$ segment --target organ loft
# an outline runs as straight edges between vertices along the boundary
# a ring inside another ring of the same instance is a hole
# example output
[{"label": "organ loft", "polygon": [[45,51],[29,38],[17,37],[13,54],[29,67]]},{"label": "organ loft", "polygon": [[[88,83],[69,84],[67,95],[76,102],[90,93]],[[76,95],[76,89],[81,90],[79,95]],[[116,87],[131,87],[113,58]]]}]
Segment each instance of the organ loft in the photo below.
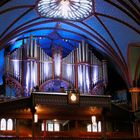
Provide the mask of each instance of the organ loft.
[{"label": "organ loft", "polygon": [[[51,53],[43,49],[40,43],[40,39],[31,35],[27,38],[21,39],[21,44],[12,49],[5,52],[5,68],[4,81],[5,93],[4,98],[5,102],[1,103],[0,110],[1,114],[0,127],[0,134],[6,136],[12,136],[13,138],[20,137],[45,138],[54,138],[54,136],[66,138],[72,137],[77,138],[99,138],[106,137],[110,138],[116,134],[120,134],[122,133],[116,132],[118,128],[116,124],[120,114],[115,114],[115,107],[111,103],[111,96],[106,93],[108,85],[108,67],[107,62],[103,57],[99,57],[89,44],[84,40],[77,43],[71,51],[64,55],[63,49],[60,45],[53,43],[51,49]],[[132,133],[126,133],[131,137]],[[110,123],[110,119],[112,119],[113,123]],[[109,132],[111,128],[114,132]],[[131,114],[123,114],[127,116]]]},{"label": "organ loft", "polygon": [[[71,131],[75,137],[79,133],[95,132],[92,135],[96,132],[101,135],[105,132],[105,128],[104,117],[103,113],[110,109],[110,102],[111,96],[107,95],[104,95],[105,87],[106,89],[108,83],[107,62],[106,60],[98,58],[88,43],[87,44],[85,39],[80,42],[79,41],[76,47],[66,55],[63,55],[63,49],[60,45],[53,44],[51,50],[51,54],[42,48],[39,42],[39,38],[30,35],[30,37],[25,39],[21,41],[21,45],[15,48],[5,52],[5,87],[6,93],[5,98],[9,98],[12,99],[8,102],[8,106],[3,108],[1,111],[3,118],[2,120],[3,126],[9,123],[9,120],[5,119],[5,114],[10,120],[11,124],[9,128],[3,128],[3,135],[23,136],[25,135],[35,137],[42,136],[47,137],[48,134],[50,138],[54,135],[49,132],[63,132],[66,137],[68,131],[71,134]],[[7,114],[8,110],[10,110],[10,114]],[[3,105],[7,104],[7,101]]]}]

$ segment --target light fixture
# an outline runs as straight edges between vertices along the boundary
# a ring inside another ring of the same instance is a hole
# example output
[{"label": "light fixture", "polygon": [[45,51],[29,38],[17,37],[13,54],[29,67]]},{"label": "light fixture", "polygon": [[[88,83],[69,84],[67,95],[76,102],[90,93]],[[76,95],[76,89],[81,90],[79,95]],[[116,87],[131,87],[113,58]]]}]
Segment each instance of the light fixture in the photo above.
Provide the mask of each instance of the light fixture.
[{"label": "light fixture", "polygon": [[37,4],[37,10],[39,14],[43,17],[52,18],[64,19],[73,20],[80,20],[86,18],[91,15],[91,14],[93,10],[93,5],[92,0],[39,0]]},{"label": "light fixture", "polygon": [[73,92],[70,97],[72,102],[75,102],[77,98],[75,94]]},{"label": "light fixture", "polygon": [[35,112],[34,117],[34,123],[37,123],[38,121],[38,116]]},{"label": "light fixture", "polygon": [[78,93],[74,91],[69,91],[68,94],[68,103],[71,104],[78,104],[79,102],[79,93]]}]

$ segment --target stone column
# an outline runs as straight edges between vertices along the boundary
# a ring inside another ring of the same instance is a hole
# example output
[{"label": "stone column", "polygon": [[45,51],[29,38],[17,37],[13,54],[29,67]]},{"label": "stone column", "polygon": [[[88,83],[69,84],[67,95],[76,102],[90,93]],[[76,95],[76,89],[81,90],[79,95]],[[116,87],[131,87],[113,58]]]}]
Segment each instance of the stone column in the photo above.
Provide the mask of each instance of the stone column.
[{"label": "stone column", "polygon": [[15,127],[16,131],[16,137],[19,137],[19,121],[20,120],[16,119],[16,129]]},{"label": "stone column", "polygon": [[35,107],[33,107],[31,108],[32,120],[32,139],[34,140],[35,138],[35,123],[34,120],[35,122],[34,117],[36,111]]},{"label": "stone column", "polygon": [[[130,88],[129,91],[131,93],[132,107],[132,111],[135,112],[140,108],[138,108],[139,106],[139,102],[138,101],[140,90],[140,88],[138,87],[132,87],[134,88]],[[140,130],[140,126],[137,120],[134,120],[133,125],[133,136],[136,137],[140,137],[139,130],[140,132],[139,128]]]},{"label": "stone column", "polygon": [[103,114],[105,113],[102,113],[102,122],[101,120],[102,124],[102,130],[101,128],[102,132],[102,136],[105,140],[106,138],[107,126],[106,125],[107,121],[106,123],[106,118]]},{"label": "stone column", "polygon": [[131,93],[132,107],[132,111],[134,111],[134,113],[137,109],[138,111],[138,99],[140,91],[140,88],[138,87],[133,87],[129,89],[130,94]]}]

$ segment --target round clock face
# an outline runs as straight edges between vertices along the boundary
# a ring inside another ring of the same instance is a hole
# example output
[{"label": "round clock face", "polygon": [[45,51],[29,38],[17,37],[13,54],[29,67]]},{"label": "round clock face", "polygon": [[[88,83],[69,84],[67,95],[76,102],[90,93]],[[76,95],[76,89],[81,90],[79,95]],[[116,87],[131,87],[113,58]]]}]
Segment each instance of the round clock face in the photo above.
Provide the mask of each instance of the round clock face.
[{"label": "round clock face", "polygon": [[92,14],[93,9],[93,5],[92,0],[39,0],[37,5],[37,9],[40,15],[44,17],[51,18],[67,19],[70,20],[80,20],[86,18]]},{"label": "round clock face", "polygon": [[70,97],[73,102],[75,102],[77,98],[75,94],[72,94]]}]

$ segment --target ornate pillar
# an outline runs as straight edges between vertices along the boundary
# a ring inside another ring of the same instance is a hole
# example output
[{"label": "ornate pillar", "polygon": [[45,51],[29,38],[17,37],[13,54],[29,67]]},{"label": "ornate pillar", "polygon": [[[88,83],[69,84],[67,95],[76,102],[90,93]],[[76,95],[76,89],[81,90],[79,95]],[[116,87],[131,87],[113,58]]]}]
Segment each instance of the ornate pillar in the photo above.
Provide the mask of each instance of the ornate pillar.
[{"label": "ornate pillar", "polygon": [[16,131],[16,137],[19,137],[19,121],[20,120],[16,119],[16,129],[15,127]]},{"label": "ornate pillar", "polygon": [[46,123],[47,125],[46,120],[43,121],[44,129],[44,137],[46,137]]},{"label": "ornate pillar", "polygon": [[[134,88],[130,88],[129,91],[131,93],[132,107],[132,111],[135,112],[137,111],[139,106],[139,101],[138,103],[139,99],[138,101],[139,97],[140,89],[139,87],[132,87]],[[134,120],[133,125],[133,133],[134,137],[140,137],[139,130],[140,132],[140,125],[137,120]]]},{"label": "ornate pillar", "polygon": [[32,139],[34,140],[35,138],[35,123],[34,120],[35,122],[34,116],[36,111],[35,107],[33,107],[31,108],[32,120]]},{"label": "ornate pillar", "polygon": [[138,111],[138,99],[140,91],[140,88],[138,87],[133,87],[129,89],[129,91],[131,94],[132,107],[132,111],[134,111],[134,113],[137,109]]},{"label": "ornate pillar", "polygon": [[106,124],[106,118],[103,114],[102,112],[103,117],[102,115],[102,129],[101,127],[102,133],[102,137],[105,138],[106,138],[106,131],[107,133]]}]

